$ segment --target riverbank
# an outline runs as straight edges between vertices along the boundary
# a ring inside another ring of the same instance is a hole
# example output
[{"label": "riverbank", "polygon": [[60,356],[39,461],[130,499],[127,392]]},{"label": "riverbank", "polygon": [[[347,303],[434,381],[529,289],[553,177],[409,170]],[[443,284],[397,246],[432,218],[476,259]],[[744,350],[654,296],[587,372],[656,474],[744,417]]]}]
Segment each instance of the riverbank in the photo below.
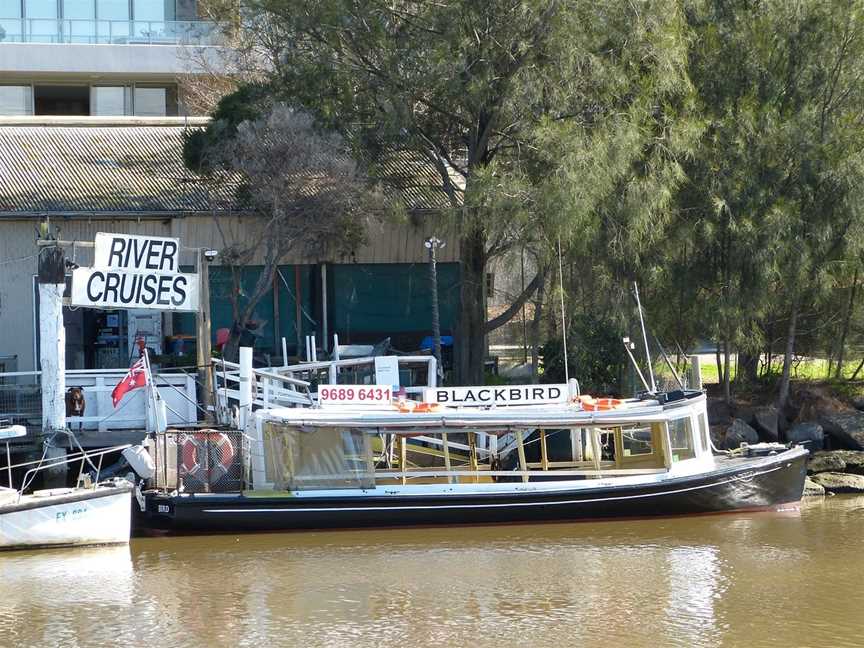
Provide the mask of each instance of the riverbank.
[{"label": "riverbank", "polygon": [[829,383],[800,382],[793,385],[788,405],[780,410],[772,403],[773,391],[754,390],[740,395],[730,404],[709,392],[708,413],[712,440],[718,448],[729,450],[739,447],[741,443],[778,442],[803,444],[812,453],[808,463],[808,481],[805,495],[823,495],[827,493],[864,493],[864,398],[860,394],[860,386],[854,385],[840,389]]}]

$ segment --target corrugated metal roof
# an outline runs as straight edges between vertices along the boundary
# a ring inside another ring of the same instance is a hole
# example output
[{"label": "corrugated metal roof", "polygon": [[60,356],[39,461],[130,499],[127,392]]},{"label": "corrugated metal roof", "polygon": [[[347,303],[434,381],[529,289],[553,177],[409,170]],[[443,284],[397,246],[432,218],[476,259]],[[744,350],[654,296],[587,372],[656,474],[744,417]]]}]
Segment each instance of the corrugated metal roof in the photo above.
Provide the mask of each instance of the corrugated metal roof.
[{"label": "corrugated metal roof", "polygon": [[215,207],[229,205],[228,196],[218,194],[212,201],[208,191],[183,164],[182,153],[184,127],[175,125],[87,126],[10,125],[0,127],[0,213],[13,214],[54,213],[91,213],[95,214],[208,212]]},{"label": "corrugated metal roof", "polygon": [[[0,215],[32,215],[48,213],[109,215],[113,214],[150,215],[203,212],[228,208],[232,203],[231,188],[224,186],[212,193],[182,161],[183,135],[188,128],[202,128],[207,120],[191,120],[188,126],[175,118],[156,119],[149,122],[133,118],[30,118],[0,119]],[[400,150],[376,164],[378,176],[390,194],[400,196],[410,211],[436,211],[449,209],[452,205],[443,189],[440,176],[432,164],[415,153]],[[451,173],[458,187],[461,180]]]},{"label": "corrugated metal roof", "polygon": [[[416,152],[405,150],[394,152],[377,163],[377,176],[389,191],[400,196],[409,210],[445,210],[453,207],[442,185],[442,180],[438,171],[430,161],[423,158]],[[456,201],[461,203],[464,180],[453,171],[450,171],[450,178],[456,189]]]}]

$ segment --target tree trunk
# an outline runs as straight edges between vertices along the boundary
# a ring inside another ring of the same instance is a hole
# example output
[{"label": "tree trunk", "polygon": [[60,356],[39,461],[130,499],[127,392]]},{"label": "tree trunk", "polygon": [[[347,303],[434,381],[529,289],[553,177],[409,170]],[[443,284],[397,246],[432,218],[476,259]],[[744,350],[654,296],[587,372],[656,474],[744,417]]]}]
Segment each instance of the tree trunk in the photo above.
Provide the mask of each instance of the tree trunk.
[{"label": "tree trunk", "polygon": [[534,303],[534,316],[531,325],[531,338],[532,342],[531,349],[531,362],[532,372],[531,377],[533,385],[537,383],[539,379],[539,356],[542,315],[542,300],[543,288],[539,287]]},{"label": "tree trunk", "polygon": [[722,386],[723,382],[723,366],[721,356],[721,344],[718,340],[715,344],[715,355],[716,363],[718,374],[718,384]]},{"label": "tree trunk", "polygon": [[799,304],[799,298],[796,294],[793,299],[790,319],[788,328],[783,368],[778,397],[778,409],[783,408],[787,403],[789,397],[791,364],[793,355]]},{"label": "tree trunk", "polygon": [[485,333],[486,325],[486,237],[479,225],[463,236],[460,242],[461,274],[459,338],[456,342],[457,363],[457,384],[483,384],[486,343]]},{"label": "tree trunk", "polygon": [[758,381],[759,355],[752,355],[746,352],[738,352],[738,370],[736,373],[736,379],[743,377],[745,381],[752,384]]},{"label": "tree trunk", "polygon": [[856,268],[847,309],[839,342],[839,346],[835,374],[836,379],[842,378],[842,370],[845,352],[845,343],[853,313],[858,282],[858,269]]},{"label": "tree trunk", "polygon": [[731,380],[730,361],[730,344],[727,338],[723,343],[724,357],[723,389],[724,398],[725,402],[731,404],[731,391],[730,384]]}]

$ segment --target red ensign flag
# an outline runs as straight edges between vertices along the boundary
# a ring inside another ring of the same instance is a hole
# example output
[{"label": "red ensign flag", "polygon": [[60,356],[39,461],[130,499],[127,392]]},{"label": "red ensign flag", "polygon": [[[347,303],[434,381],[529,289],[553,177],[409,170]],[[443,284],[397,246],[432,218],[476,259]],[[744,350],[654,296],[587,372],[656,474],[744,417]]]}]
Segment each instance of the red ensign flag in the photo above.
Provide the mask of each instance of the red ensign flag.
[{"label": "red ensign flag", "polygon": [[146,361],[143,356],[131,366],[128,372],[116,386],[112,392],[112,401],[115,408],[127,392],[134,389],[144,387],[148,384],[147,375]]}]

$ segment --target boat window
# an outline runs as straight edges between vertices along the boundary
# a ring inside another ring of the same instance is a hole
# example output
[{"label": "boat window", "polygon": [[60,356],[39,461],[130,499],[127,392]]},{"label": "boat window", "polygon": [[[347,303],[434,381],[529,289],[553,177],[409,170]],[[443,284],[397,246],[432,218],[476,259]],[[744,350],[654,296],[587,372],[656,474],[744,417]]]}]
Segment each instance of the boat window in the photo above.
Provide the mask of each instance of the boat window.
[{"label": "boat window", "polygon": [[624,457],[647,455],[653,454],[652,435],[651,430],[648,426],[644,428],[622,429],[622,443],[623,453]]},{"label": "boat window", "polygon": [[688,415],[687,417],[670,420],[668,424],[670,441],[673,462],[695,457],[691,419]]},{"label": "boat window", "polygon": [[301,490],[344,488],[369,488],[374,486],[374,471],[368,435],[359,430],[339,427],[320,427],[310,428],[290,426],[268,421],[264,426],[267,477],[276,489]]},{"label": "boat window", "polygon": [[710,452],[711,448],[710,433],[706,414],[703,412],[698,415],[699,425],[703,448],[704,448],[706,452]]}]

